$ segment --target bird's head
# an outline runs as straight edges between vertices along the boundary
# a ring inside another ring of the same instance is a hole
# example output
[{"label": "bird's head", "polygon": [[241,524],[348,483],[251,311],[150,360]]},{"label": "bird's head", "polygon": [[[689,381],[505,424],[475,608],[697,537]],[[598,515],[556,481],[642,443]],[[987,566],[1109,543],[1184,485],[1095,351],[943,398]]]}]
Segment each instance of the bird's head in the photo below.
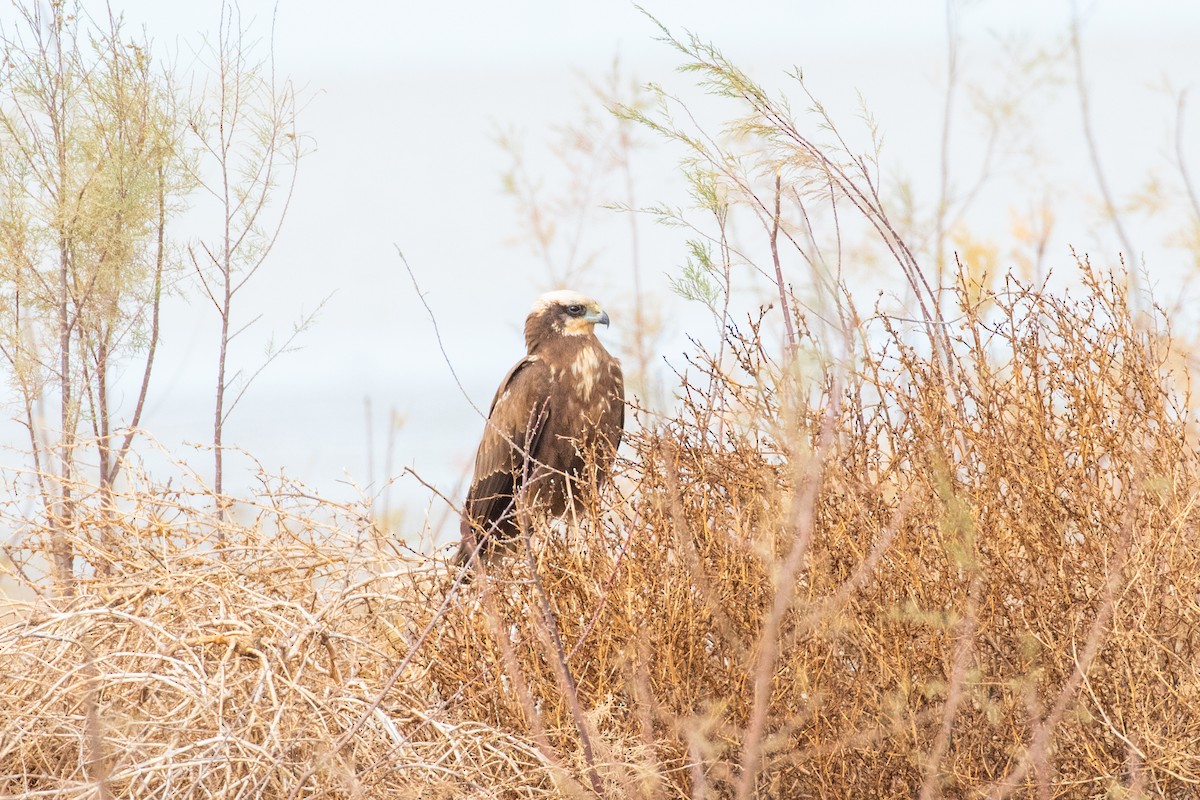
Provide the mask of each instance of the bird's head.
[{"label": "bird's head", "polygon": [[547,335],[568,336],[586,336],[592,334],[596,324],[609,325],[609,316],[593,298],[568,290],[560,290],[541,295],[536,299],[525,325],[527,343],[532,351],[535,344]]}]

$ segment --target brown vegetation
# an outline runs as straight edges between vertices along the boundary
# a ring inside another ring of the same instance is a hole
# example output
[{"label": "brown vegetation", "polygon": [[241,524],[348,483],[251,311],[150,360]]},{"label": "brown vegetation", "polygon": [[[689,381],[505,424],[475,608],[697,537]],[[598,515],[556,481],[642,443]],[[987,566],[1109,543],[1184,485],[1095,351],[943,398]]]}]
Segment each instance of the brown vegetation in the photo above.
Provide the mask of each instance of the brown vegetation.
[{"label": "brown vegetation", "polygon": [[580,525],[532,531],[534,560],[515,559],[464,587],[436,561],[399,554],[360,511],[309,500],[303,487],[274,483],[237,523],[218,518],[210,501],[144,485],[120,497],[120,551],[103,553],[82,492],[75,550],[92,565],[112,564],[79,580],[76,597],[54,597],[32,573],[49,552],[33,521],[11,510],[7,522],[28,532],[12,566],[39,594],[0,630],[0,796],[443,797],[1026,797],[1187,796],[1200,779],[1199,550],[1195,538],[1200,458],[1187,426],[1188,378],[1165,333],[1131,314],[1122,289],[1082,264],[1076,300],[1011,281],[994,294],[960,291],[949,359],[933,359],[888,317],[866,322],[853,359],[819,359],[797,308],[798,356],[787,369],[770,356],[757,319],[732,330],[727,343],[738,370],[698,353],[681,388],[680,413],[634,432],[618,486],[591,502]]}]

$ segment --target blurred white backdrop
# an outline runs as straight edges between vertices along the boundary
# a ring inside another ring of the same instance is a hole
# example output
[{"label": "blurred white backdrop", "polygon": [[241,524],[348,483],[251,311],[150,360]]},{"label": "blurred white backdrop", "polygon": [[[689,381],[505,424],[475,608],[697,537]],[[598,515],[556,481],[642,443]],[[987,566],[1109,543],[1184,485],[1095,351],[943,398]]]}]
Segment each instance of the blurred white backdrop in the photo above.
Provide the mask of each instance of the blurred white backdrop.
[{"label": "blurred white backdrop", "polygon": [[[296,353],[283,356],[262,375],[231,419],[225,439],[251,452],[270,470],[285,470],[333,498],[352,494],[340,481],[382,484],[391,410],[400,414],[390,475],[410,466],[451,495],[468,467],[482,423],[471,403],[485,408],[498,380],[523,351],[520,325],[533,296],[553,287],[530,247],[516,241],[518,210],[501,185],[511,157],[496,143],[500,131],[521,131],[528,141],[529,167],[550,183],[567,180],[543,146],[556,128],[576,121],[589,100],[581,77],[600,81],[617,59],[622,75],[696,96],[691,77],[674,72],[679,60],[644,13],[623,2],[364,2],[344,5],[315,0],[242,1],[242,19],[265,45],[273,28],[277,71],[294,79],[306,98],[299,125],[313,140],[280,241],[242,310],[265,315],[234,353],[237,363],[255,364],[270,333],[285,335],[296,318],[331,296]],[[942,2],[646,2],[643,7],[671,29],[707,39],[766,86],[792,92],[783,71],[799,65],[813,91],[851,127],[860,93],[885,134],[884,174],[907,177],[928,204],[936,199],[946,75],[947,8]],[[1128,196],[1166,159],[1174,129],[1175,100],[1153,88],[1167,75],[1178,89],[1200,80],[1200,5],[1162,2],[1081,5],[1095,126],[1106,168],[1118,194]],[[1042,199],[1020,195],[1049,185],[1058,213],[1048,258],[1067,267],[1067,243],[1111,259],[1118,246],[1097,213],[1097,195],[1072,94],[1064,89],[1055,102],[1026,110],[1052,174],[1001,176],[1008,188],[980,201],[973,212],[972,229],[1003,236],[1010,208]],[[202,465],[209,457],[184,446],[210,437],[216,320],[195,295],[170,300],[145,426],[166,447]],[[961,160],[964,184],[977,166],[982,142],[970,116],[970,87],[1000,86],[1011,79],[1002,56],[1006,42],[1024,41],[1029,49],[1060,47],[1068,33],[1072,10],[1068,3],[990,1],[956,4],[962,81],[951,158]],[[128,0],[112,6],[186,72],[203,33],[217,28],[220,3]],[[679,363],[689,328],[705,316],[669,291],[669,278],[684,260],[681,233],[642,223],[643,282],[669,325],[658,356]],[[600,209],[594,228],[598,265],[578,288],[605,302],[613,321],[610,342],[630,317],[617,302],[631,281],[624,223]],[[672,171],[679,154],[643,133],[637,164],[637,201],[685,203],[685,189]],[[467,392],[461,393],[436,343],[432,325],[395,250],[405,253],[440,324],[447,353]],[[1138,233],[1151,275],[1177,275],[1181,255]],[[419,504],[429,494],[411,478],[398,485],[393,503]],[[248,484],[249,469],[241,462],[226,482]],[[423,509],[417,504],[401,533],[418,529]],[[136,390],[133,375],[119,400],[129,404]],[[1200,111],[1189,128],[1200,134]],[[1200,171],[1200,147],[1191,154]]]}]

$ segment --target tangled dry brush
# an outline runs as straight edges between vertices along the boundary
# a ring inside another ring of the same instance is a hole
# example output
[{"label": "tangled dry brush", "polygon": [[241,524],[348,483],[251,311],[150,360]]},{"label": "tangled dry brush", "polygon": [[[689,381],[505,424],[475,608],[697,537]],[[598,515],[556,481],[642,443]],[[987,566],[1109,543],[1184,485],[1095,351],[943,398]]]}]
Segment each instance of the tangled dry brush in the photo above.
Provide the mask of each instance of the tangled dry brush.
[{"label": "tangled dry brush", "polygon": [[[1189,797],[1200,788],[1200,541],[1200,456],[1191,427],[1186,363],[1153,315],[1131,311],[1121,290],[1084,267],[1075,299],[1013,282],[985,297],[965,291],[943,347],[877,315],[834,358],[808,337],[783,366],[754,318],[731,332],[720,353],[694,355],[680,388],[681,410],[671,419],[644,418],[629,439],[619,480],[589,505],[578,527],[534,530],[532,552],[465,586],[440,562],[398,549],[362,511],[312,500],[300,486],[275,483],[230,524],[198,510],[212,503],[161,488],[131,486],[113,511],[78,522],[74,546],[87,566],[72,596],[52,592],[37,575],[42,524],[13,504],[7,524],[23,533],[8,568],[38,593],[10,610],[0,631],[0,791],[3,797],[613,797]],[[116,538],[119,552],[96,549]]]}]

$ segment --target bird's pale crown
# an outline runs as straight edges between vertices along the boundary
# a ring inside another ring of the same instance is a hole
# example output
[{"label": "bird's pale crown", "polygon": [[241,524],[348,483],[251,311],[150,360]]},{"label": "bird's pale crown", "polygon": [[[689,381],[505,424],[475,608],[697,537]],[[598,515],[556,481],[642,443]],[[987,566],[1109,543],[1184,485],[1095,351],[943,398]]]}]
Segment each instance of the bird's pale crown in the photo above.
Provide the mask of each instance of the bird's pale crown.
[{"label": "bird's pale crown", "polygon": [[556,305],[567,305],[578,304],[587,307],[600,308],[595,300],[578,292],[570,290],[557,290],[543,294],[535,300],[532,311],[539,312]]}]

